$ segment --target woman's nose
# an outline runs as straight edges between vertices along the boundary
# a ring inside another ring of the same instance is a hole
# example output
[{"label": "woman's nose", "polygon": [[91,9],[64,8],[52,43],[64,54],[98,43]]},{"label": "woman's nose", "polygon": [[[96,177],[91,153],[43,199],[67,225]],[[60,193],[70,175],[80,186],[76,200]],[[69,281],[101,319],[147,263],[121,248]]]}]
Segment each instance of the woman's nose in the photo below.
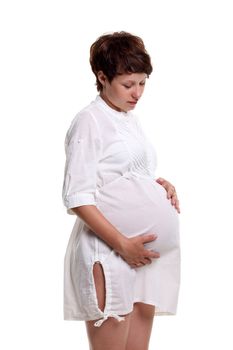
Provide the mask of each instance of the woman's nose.
[{"label": "woman's nose", "polygon": [[138,86],[136,86],[133,91],[132,93],[132,97],[136,99],[139,99],[141,96],[143,91],[142,87]]}]

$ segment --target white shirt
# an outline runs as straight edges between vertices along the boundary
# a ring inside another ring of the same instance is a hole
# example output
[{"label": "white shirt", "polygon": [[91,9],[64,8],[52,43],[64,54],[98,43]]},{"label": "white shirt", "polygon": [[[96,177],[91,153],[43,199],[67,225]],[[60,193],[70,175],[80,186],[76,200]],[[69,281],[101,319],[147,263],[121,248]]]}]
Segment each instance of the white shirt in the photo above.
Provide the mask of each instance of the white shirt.
[{"label": "white shirt", "polygon": [[75,213],[69,209],[83,205],[96,205],[96,196],[98,189],[117,178],[129,172],[144,176],[150,176],[154,177],[157,164],[157,159],[155,150],[150,142],[145,136],[140,122],[137,116],[131,112],[119,112],[113,109],[98,95],[96,99],[78,113],[72,121],[65,138],[65,142],[66,162],[65,166],[63,188],[62,192],[63,202],[67,209],[67,213],[71,215]]}]

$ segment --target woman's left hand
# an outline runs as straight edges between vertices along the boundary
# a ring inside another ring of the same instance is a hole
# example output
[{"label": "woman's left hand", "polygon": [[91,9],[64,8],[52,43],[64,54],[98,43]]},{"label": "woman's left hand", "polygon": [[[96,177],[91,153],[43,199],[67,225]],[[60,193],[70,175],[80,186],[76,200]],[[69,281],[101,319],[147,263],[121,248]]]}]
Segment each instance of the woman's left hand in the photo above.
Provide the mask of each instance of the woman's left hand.
[{"label": "woman's left hand", "polygon": [[170,199],[171,199],[171,204],[174,205],[178,213],[180,213],[179,202],[175,188],[171,183],[164,179],[160,177],[161,178],[156,179],[156,183],[157,182],[164,187],[167,192],[167,198]]}]

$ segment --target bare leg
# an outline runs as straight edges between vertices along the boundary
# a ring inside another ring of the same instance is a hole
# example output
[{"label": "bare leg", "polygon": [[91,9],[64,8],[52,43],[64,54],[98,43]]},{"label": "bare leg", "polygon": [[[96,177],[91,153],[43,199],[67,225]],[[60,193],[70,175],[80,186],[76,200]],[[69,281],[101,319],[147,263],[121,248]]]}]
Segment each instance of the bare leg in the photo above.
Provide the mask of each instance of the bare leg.
[{"label": "bare leg", "polygon": [[[114,317],[110,317],[99,327],[94,326],[95,321],[86,321],[85,323],[89,342],[90,350],[125,350],[126,346],[129,328],[131,314],[124,316],[126,320],[119,322]],[[95,284],[99,308],[103,311],[105,306],[105,282],[103,269],[101,263],[95,263],[93,267],[93,273]]]},{"label": "bare leg", "polygon": [[153,305],[146,304],[138,302],[134,304],[134,309],[131,314],[127,345],[125,350],[148,350],[150,337],[153,324],[155,308]]}]

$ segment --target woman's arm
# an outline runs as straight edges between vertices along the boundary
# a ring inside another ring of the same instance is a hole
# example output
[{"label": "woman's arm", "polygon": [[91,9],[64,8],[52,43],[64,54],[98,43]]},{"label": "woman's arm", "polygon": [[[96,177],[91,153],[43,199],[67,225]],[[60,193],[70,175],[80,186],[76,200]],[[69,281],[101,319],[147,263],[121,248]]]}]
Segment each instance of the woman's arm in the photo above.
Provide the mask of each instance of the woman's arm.
[{"label": "woman's arm", "polygon": [[155,252],[145,249],[143,244],[152,241],[157,238],[155,234],[151,234],[129,238],[125,236],[116,229],[103,215],[98,209],[95,205],[83,205],[78,207],[72,208],[72,211],[79,216],[94,233],[105,242],[126,261],[129,265],[133,266],[138,264],[138,266],[150,263],[152,258],[159,258],[159,253]]}]

